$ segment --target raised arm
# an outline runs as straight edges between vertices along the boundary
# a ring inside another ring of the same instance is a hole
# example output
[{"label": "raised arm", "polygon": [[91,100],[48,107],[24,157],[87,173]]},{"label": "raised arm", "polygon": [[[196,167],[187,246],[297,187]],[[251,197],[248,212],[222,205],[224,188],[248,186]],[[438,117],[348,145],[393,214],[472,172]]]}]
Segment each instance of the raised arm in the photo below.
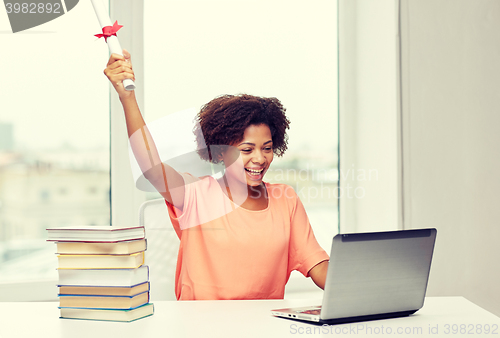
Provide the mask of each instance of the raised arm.
[{"label": "raised arm", "polygon": [[108,78],[118,94],[124,110],[128,135],[133,153],[144,175],[165,199],[177,207],[182,210],[184,198],[184,181],[181,175],[174,169],[166,164],[162,164],[155,144],[140,112],[136,99],[134,91],[127,91],[123,86],[122,81],[127,78],[136,80],[134,74],[130,60],[130,55],[125,49],[123,52],[124,56],[116,54],[111,55],[104,73]]}]

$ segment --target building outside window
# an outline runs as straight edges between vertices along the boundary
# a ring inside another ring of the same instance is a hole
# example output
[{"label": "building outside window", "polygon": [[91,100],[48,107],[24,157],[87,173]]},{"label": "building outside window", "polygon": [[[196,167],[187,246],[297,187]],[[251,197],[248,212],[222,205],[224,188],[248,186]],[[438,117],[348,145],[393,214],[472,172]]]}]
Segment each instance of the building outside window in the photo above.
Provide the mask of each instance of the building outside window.
[{"label": "building outside window", "polygon": [[57,262],[54,245],[46,242],[46,228],[63,226],[88,224],[105,225],[110,223],[109,136],[109,91],[108,84],[102,73],[105,66],[108,53],[106,44],[93,36],[98,25],[90,2],[82,2],[71,11],[55,20],[29,30],[12,34],[5,11],[0,11],[0,41],[3,50],[0,65],[3,83],[0,102],[0,293],[6,298],[14,286],[30,285],[37,289],[27,298],[20,298],[15,300],[39,300],[56,299]]}]

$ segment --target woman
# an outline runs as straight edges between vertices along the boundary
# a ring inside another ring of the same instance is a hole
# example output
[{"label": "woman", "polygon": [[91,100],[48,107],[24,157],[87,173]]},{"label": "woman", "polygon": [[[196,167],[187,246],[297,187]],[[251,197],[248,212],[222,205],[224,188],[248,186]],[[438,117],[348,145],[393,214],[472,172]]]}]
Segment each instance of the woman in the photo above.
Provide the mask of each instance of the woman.
[{"label": "woman", "polygon": [[124,57],[112,54],[104,72],[117,92],[124,109],[128,133],[135,156],[145,176],[165,198],[172,223],[180,240],[180,245],[176,273],[176,296],[178,300],[223,299],[270,299],[283,298],[285,285],[292,271],[297,270],[307,277],[311,277],[320,288],[324,287],[329,257],[316,241],[303,206],[293,189],[287,185],[266,183],[262,181],[273,160],[274,154],[281,157],[287,148],[287,131],[289,122],[285,115],[285,110],[276,98],[265,98],[248,95],[227,95],[216,98],[205,105],[197,115],[198,125],[195,129],[199,155],[202,159],[215,163],[223,162],[226,168],[222,177],[218,179],[208,176],[197,178],[185,173],[181,174],[168,165],[161,163],[158,153],[137,105],[134,92],[125,90],[121,82],[126,78],[135,79],[128,51],[124,51]]}]

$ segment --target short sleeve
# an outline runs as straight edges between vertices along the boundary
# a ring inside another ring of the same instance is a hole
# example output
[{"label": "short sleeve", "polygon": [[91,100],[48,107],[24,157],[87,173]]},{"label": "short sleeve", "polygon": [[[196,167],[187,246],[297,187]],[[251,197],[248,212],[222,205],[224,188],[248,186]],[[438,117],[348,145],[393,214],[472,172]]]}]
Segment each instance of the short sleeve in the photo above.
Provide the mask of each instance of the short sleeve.
[{"label": "short sleeve", "polygon": [[295,193],[295,200],[293,201],[292,210],[290,217],[290,237],[289,248],[288,273],[294,270],[297,270],[302,273],[305,277],[309,277],[308,273],[310,269],[322,261],[329,260],[329,256],[325,251],[318,243],[315,237],[304,207],[298,196]]},{"label": "short sleeve", "polygon": [[181,238],[181,229],[184,228],[180,223],[184,223],[184,218],[189,218],[185,216],[196,204],[196,198],[194,197],[195,191],[192,190],[193,186],[192,186],[197,180],[195,177],[188,173],[180,173],[184,181],[184,199],[183,204],[184,206],[182,210],[173,204],[165,200],[167,207],[170,219],[178,237]]},{"label": "short sleeve", "polygon": [[233,210],[229,200],[224,195],[216,180],[212,176],[207,176],[198,178],[186,173],[181,173],[184,180],[184,200],[183,209],[181,210],[167,201],[166,202],[170,218],[173,226],[179,238],[181,238],[181,231],[190,228],[201,225],[225,215]]}]

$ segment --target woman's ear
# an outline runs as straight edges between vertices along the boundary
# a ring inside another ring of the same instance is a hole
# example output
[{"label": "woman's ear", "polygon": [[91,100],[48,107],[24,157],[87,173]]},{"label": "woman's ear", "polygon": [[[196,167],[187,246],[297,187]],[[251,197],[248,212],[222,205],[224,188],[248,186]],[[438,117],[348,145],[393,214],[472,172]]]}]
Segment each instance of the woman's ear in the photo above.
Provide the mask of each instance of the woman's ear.
[{"label": "woman's ear", "polygon": [[240,154],[240,150],[237,148],[233,146],[223,145],[216,145],[218,146],[213,146],[212,150],[212,154],[214,154],[219,162],[222,162],[227,166],[231,165],[235,161],[239,158]]},{"label": "woman's ear", "polygon": [[226,146],[212,145],[207,147],[208,158],[211,163],[216,164],[223,162],[224,162],[224,157],[223,152]]}]

